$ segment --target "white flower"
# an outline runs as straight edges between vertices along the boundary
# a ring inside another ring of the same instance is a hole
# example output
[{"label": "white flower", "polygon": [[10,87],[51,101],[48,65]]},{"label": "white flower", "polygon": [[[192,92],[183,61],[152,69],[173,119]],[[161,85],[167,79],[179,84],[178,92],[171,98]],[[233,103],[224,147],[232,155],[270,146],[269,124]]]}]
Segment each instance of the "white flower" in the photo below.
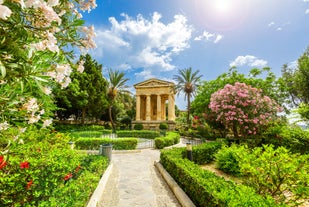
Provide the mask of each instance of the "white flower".
[{"label": "white flower", "polygon": [[41,7],[42,3],[40,0],[26,0],[25,3],[25,7],[28,8],[32,7],[36,9],[40,7]]},{"label": "white flower", "polygon": [[55,6],[57,6],[59,4],[59,0],[48,0],[48,5],[52,7]]},{"label": "white flower", "polygon": [[20,133],[24,133],[26,131],[27,127],[23,127],[25,128],[21,128],[19,129]]},{"label": "white flower", "polygon": [[39,107],[37,103],[37,99],[35,98],[31,98],[28,102],[23,105],[24,109],[25,107],[28,113],[33,112],[31,113],[38,111],[39,109]]},{"label": "white flower", "polygon": [[28,125],[29,124],[37,123],[40,119],[41,118],[39,114],[38,116],[31,116],[28,121]]},{"label": "white flower", "polygon": [[48,119],[44,121],[43,124],[42,128],[45,128],[51,125],[53,121],[53,119]]},{"label": "white flower", "polygon": [[81,60],[78,65],[77,70],[78,72],[82,73],[84,70],[84,65],[85,61],[83,60]]},{"label": "white flower", "polygon": [[43,91],[46,95],[50,95],[52,91],[51,90],[51,89],[47,87],[43,87],[42,91],[43,89]]},{"label": "white flower", "polygon": [[9,123],[8,125],[7,121],[6,121],[2,123],[0,123],[0,131],[5,130],[7,130],[9,127]]},{"label": "white flower", "polygon": [[2,5],[3,1],[4,0],[0,0],[0,19],[2,19],[7,20],[8,16],[9,18],[12,13],[12,11],[6,6]]}]

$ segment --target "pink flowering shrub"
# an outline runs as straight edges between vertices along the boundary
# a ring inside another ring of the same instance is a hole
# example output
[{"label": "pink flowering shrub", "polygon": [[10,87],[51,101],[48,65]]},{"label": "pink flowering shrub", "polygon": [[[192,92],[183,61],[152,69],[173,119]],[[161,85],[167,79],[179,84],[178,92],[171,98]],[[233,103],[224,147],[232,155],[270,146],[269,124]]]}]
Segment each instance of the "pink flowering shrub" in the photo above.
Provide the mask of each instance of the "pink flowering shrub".
[{"label": "pink flowering shrub", "polygon": [[267,96],[264,96],[261,89],[254,88],[249,85],[242,83],[236,82],[235,85],[227,84],[223,89],[219,90],[211,95],[209,107],[216,116],[216,120],[225,126],[225,128],[231,130],[235,137],[246,137],[252,135],[256,135],[260,133],[262,127],[266,125],[277,117],[277,112],[282,111],[278,104]]}]

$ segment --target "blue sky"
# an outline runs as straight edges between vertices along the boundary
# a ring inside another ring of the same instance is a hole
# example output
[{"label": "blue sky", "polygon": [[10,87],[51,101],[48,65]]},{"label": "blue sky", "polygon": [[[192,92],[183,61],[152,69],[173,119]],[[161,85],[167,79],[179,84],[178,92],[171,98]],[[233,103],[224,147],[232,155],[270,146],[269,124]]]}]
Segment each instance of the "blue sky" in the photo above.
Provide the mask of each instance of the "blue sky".
[{"label": "blue sky", "polygon": [[[309,45],[309,0],[97,0],[97,8],[89,13],[84,13],[83,18],[87,25],[94,25],[97,36],[96,40],[97,48],[90,52],[94,59],[106,68],[118,69],[124,71],[129,79],[128,85],[132,85],[150,78],[156,78],[171,81],[179,69],[191,67],[195,70],[200,70],[203,80],[212,80],[228,70],[232,66],[236,66],[240,72],[246,73],[253,67],[261,68],[267,66],[279,77],[281,74],[282,64],[293,64]],[[177,104],[180,109],[185,109],[185,103],[182,97],[177,97]]]}]

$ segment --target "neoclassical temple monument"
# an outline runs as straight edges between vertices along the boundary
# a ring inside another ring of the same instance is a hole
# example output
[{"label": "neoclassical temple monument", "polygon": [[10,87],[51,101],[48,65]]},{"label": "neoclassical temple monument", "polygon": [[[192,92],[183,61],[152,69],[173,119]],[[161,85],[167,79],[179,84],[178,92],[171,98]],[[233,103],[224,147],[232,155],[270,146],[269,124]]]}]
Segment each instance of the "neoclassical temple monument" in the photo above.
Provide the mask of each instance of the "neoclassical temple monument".
[{"label": "neoclassical temple monument", "polygon": [[[136,120],[132,122],[133,128],[135,124],[143,124],[144,129],[159,129],[160,123],[167,123],[170,130],[175,129],[175,98],[174,83],[157,79],[151,79],[135,84],[134,86],[136,90]],[[168,103],[168,108],[166,112],[166,103]]]}]

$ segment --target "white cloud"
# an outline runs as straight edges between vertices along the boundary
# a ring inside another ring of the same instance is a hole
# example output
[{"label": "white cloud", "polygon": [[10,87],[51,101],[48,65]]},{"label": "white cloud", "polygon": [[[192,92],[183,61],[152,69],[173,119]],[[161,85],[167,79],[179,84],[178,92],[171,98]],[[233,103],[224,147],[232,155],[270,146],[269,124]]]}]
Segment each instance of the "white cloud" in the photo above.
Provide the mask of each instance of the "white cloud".
[{"label": "white cloud", "polygon": [[147,79],[154,78],[155,77],[152,73],[151,71],[147,70],[143,70],[143,71],[139,73],[135,73],[135,76],[136,74],[137,78],[141,78],[146,80]]},{"label": "white cloud", "polygon": [[292,22],[278,23],[280,24],[273,22],[275,21],[273,21],[269,23],[268,26],[269,27],[276,30],[277,31],[281,31],[285,28],[289,26],[291,23]]},{"label": "white cloud", "polygon": [[223,35],[219,34],[212,33],[205,31],[204,31],[202,35],[195,37],[194,40],[198,41],[202,41],[202,40],[207,42],[210,41],[214,43],[218,43],[223,37]]},{"label": "white cloud", "polygon": [[223,37],[223,35],[217,35],[215,41],[214,39],[214,43],[218,43]]},{"label": "white cloud", "polygon": [[230,63],[230,67],[235,67],[247,65],[251,67],[266,67],[268,62],[262,59],[258,59],[257,57],[251,55],[247,55],[245,56],[238,56],[235,60]]},{"label": "white cloud", "polygon": [[309,2],[309,0],[302,0],[305,2]]},{"label": "white cloud", "polygon": [[269,23],[268,26],[271,27],[276,24],[272,21],[272,22]]},{"label": "white cloud", "polygon": [[309,14],[309,9],[308,9],[304,12],[307,14]]},{"label": "white cloud", "polygon": [[101,28],[96,31],[97,35],[96,40],[97,48],[92,54],[97,58],[103,58],[104,65],[108,67],[129,69],[132,68],[147,68],[147,75],[151,74],[155,71],[166,71],[175,69],[175,66],[171,64],[172,58],[181,52],[190,47],[189,42],[193,30],[192,26],[188,25],[186,16],[180,15],[175,15],[173,21],[168,23],[164,23],[161,21],[162,15],[155,11],[148,20],[140,14],[134,19],[126,14],[120,14],[124,19],[120,21],[114,17],[110,17],[111,28]]}]

